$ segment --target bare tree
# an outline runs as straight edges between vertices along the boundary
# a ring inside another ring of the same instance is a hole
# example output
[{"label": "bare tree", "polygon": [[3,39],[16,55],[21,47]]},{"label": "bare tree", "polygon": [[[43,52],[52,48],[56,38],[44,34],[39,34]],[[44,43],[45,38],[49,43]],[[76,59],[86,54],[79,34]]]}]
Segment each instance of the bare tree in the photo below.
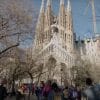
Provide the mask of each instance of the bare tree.
[{"label": "bare tree", "polygon": [[32,9],[31,7],[29,8],[25,8],[22,3],[24,3],[18,0],[6,0],[6,2],[1,2],[2,7],[0,9],[0,49],[1,47],[0,52],[0,58],[3,54],[4,56],[4,53],[10,49],[14,48],[20,45],[20,43],[28,39],[32,39],[31,36],[34,30],[33,31],[34,27],[33,29],[34,26],[33,25],[34,21]]},{"label": "bare tree", "polygon": [[[20,1],[21,0],[3,0],[5,1],[0,1],[0,72],[2,75],[3,71],[7,71],[9,72],[10,68],[12,71],[12,73],[14,69],[12,69],[13,68],[17,69],[16,68],[14,60],[16,60],[16,56],[20,55],[19,58],[24,55],[23,54],[22,52],[21,55],[18,53],[16,52],[20,50],[19,47],[23,44],[25,40],[31,41],[33,39],[32,35],[33,37],[34,29],[34,24],[35,18],[33,17],[34,11],[33,13],[34,8],[33,10],[33,5],[29,5],[32,4],[31,1],[31,0],[26,2],[25,4],[24,0]],[[9,61],[12,59],[14,61]],[[25,46],[27,45],[26,43]]]},{"label": "bare tree", "polygon": [[81,59],[79,60],[78,58],[76,65],[77,66],[72,66],[71,70],[72,78],[74,83],[80,85],[85,85],[85,81],[87,77],[91,77],[92,79],[91,72],[91,63],[87,61],[85,61]]}]

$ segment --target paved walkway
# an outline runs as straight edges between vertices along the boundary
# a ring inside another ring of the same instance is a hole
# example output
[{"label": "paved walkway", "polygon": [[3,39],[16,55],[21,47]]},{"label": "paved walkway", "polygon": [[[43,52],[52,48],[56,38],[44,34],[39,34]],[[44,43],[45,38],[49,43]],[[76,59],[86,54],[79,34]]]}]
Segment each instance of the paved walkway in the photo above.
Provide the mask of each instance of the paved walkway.
[{"label": "paved walkway", "polygon": [[[30,100],[37,100],[35,95],[31,95],[30,98]],[[15,97],[9,97],[5,100],[16,100]],[[55,100],[60,100],[62,99],[58,96],[55,96]],[[23,100],[29,100],[28,97],[28,95],[26,95],[25,99],[20,99]]]},{"label": "paved walkway", "polygon": [[[37,100],[36,97],[37,96],[31,95],[30,98],[30,100]],[[16,100],[15,97],[9,97],[5,100]],[[28,96],[26,96],[25,99],[21,99],[24,100],[28,100]]]}]

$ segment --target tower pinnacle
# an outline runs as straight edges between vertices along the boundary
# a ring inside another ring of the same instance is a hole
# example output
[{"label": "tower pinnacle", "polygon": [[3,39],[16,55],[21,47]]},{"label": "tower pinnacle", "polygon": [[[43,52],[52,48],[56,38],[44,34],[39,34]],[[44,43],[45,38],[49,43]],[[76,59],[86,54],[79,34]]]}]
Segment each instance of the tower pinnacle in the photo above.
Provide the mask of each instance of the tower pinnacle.
[{"label": "tower pinnacle", "polygon": [[67,10],[70,11],[71,11],[71,7],[70,0],[68,0],[67,6]]},{"label": "tower pinnacle", "polygon": [[39,26],[39,22],[40,23],[42,18],[40,17],[43,17],[44,13],[44,0],[42,0],[40,11],[37,24],[37,28]]},{"label": "tower pinnacle", "polygon": [[51,4],[51,0],[47,0],[47,6],[50,6]]},{"label": "tower pinnacle", "polygon": [[64,5],[64,0],[60,0],[60,5]]},{"label": "tower pinnacle", "polygon": [[41,14],[43,10],[44,12],[44,0],[42,0],[41,9],[40,7],[40,12]]}]

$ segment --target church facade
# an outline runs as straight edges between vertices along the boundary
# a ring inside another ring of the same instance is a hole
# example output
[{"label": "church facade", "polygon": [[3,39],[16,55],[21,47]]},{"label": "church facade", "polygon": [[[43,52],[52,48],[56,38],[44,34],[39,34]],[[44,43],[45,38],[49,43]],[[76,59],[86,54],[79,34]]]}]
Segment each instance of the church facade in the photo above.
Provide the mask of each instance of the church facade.
[{"label": "church facade", "polygon": [[[52,79],[56,79],[58,82],[62,84],[63,82],[67,80],[67,81],[71,82],[71,78],[72,79],[70,68],[71,70],[72,66],[75,66],[76,62],[77,55],[76,53],[76,49],[79,53],[81,57],[81,53],[82,55],[84,51],[83,50],[79,44],[79,41],[77,44],[76,40],[76,36],[73,30],[73,24],[71,7],[70,0],[68,0],[67,5],[65,8],[64,0],[60,0],[60,4],[58,16],[55,16],[52,11],[53,10],[52,7],[51,0],[47,0],[47,3],[46,8],[45,10],[44,4],[44,0],[42,0],[42,2],[36,28],[35,35],[33,50],[33,58],[34,56],[37,61],[37,64],[41,67],[41,71],[43,69],[44,74],[42,74],[41,79],[42,80]],[[83,48],[85,47],[83,46],[82,46]],[[82,49],[82,53],[81,50],[81,48]]]}]

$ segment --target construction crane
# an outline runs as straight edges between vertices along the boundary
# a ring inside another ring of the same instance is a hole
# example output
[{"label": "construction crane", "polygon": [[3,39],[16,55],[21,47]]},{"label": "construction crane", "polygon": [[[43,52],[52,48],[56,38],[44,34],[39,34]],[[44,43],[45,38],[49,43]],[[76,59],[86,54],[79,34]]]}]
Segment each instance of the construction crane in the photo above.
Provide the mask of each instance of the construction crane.
[{"label": "construction crane", "polygon": [[94,0],[89,0],[89,2],[85,12],[86,15],[87,11],[88,8],[90,4],[91,5],[92,11],[93,23],[93,30],[94,36],[97,32],[97,28],[96,19],[95,7],[94,4]]}]

